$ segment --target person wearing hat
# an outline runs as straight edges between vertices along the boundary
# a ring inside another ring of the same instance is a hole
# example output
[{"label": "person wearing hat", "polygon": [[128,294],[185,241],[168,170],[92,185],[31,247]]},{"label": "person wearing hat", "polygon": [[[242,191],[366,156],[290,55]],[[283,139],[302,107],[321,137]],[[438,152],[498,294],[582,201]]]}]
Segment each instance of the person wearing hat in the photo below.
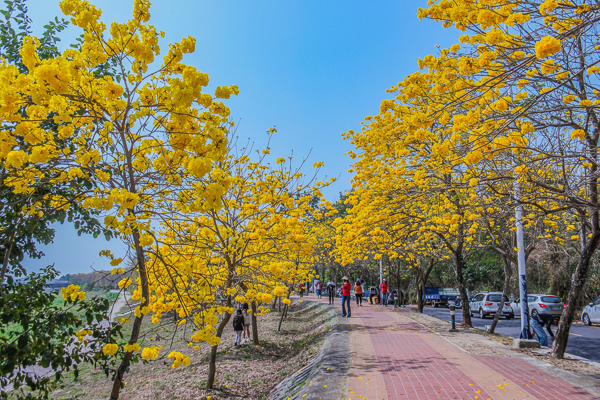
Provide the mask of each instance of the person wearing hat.
[{"label": "person wearing hat", "polygon": [[[343,280],[341,292],[342,296],[342,317],[351,317],[351,310],[350,306],[351,294],[351,284],[347,276],[345,276],[341,279]],[[347,313],[345,307],[346,303],[348,308]]]},{"label": "person wearing hat", "polygon": [[382,296],[382,305],[386,306],[387,308],[387,303],[389,294],[388,289],[388,285],[386,279],[383,279],[381,284],[380,285],[381,292]]}]

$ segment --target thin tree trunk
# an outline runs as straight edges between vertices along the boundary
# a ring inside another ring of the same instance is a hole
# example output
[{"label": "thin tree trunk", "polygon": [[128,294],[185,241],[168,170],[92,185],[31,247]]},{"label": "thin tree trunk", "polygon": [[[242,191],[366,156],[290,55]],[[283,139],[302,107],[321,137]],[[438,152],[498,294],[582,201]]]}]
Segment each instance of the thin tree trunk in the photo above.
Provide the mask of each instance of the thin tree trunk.
[{"label": "thin tree trunk", "polygon": [[0,277],[0,282],[3,282],[8,269],[8,265],[15,237],[16,237],[16,229],[10,240],[10,243],[8,249],[6,249],[5,255],[4,257],[2,269]]},{"label": "thin tree trunk", "polygon": [[511,271],[510,264],[506,257],[502,256],[502,260],[504,271],[505,276],[502,296],[499,308],[495,315],[489,330],[490,333],[494,333],[496,326],[498,322],[504,306],[504,304],[507,299],[507,293],[508,287],[510,283]]},{"label": "thin tree trunk", "polygon": [[257,306],[256,301],[253,300],[251,304],[252,314],[251,318],[252,328],[252,334],[254,346],[259,344],[258,327],[256,314],[257,310]]},{"label": "thin tree trunk", "polygon": [[[136,229],[133,233],[134,245],[135,245],[140,283],[142,291],[143,302],[138,307],[142,308],[148,306],[149,302],[149,291],[148,280],[145,261],[145,254],[143,248],[139,242],[139,233]],[[126,353],[115,375],[110,400],[117,400],[119,397],[121,388],[121,384],[124,374],[129,367],[133,353]],[[140,313],[140,317],[136,317],[133,324],[133,327],[128,344],[132,345],[138,342],[140,330],[144,315]]]},{"label": "thin tree trunk", "polygon": [[[207,381],[207,388],[212,389],[214,384],[216,372],[216,359],[218,348],[218,344],[214,346],[212,346],[209,359],[209,367]],[[216,336],[220,338],[222,337],[222,334],[232,315],[226,312],[223,319],[217,328]]]},{"label": "thin tree trunk", "polygon": [[472,327],[472,323],[471,318],[467,292],[466,287],[464,280],[463,271],[464,263],[462,257],[462,250],[460,245],[455,252],[455,273],[459,291],[460,293],[463,304],[462,312],[463,316],[463,326],[468,327]]},{"label": "thin tree trunk", "polygon": [[424,283],[421,281],[417,286],[417,310],[419,313],[423,313],[424,303]]},{"label": "thin tree trunk", "polygon": [[564,358],[564,354],[568,343],[570,328],[574,318],[578,301],[581,296],[588,275],[590,260],[596,249],[600,240],[600,232],[596,231],[597,232],[591,239],[582,253],[577,267],[573,275],[571,288],[567,299],[566,306],[559,323],[552,349],[551,355],[556,358]]}]

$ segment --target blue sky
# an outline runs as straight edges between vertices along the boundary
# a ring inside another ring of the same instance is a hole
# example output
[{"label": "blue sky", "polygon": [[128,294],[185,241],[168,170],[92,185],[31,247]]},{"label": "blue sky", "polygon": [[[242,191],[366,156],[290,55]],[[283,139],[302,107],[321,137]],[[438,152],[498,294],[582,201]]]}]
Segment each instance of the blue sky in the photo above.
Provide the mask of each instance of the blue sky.
[{"label": "blue sky", "polygon": [[[426,0],[324,0],[276,0],[156,0],[152,2],[150,23],[167,33],[161,47],[167,49],[166,43],[178,41],[184,36],[191,35],[197,39],[195,54],[188,55],[183,60],[210,75],[209,92],[219,85],[237,84],[240,89],[240,95],[227,101],[233,119],[239,121],[238,134],[240,138],[249,138],[259,146],[265,145],[266,130],[274,126],[279,130],[271,143],[273,157],[285,157],[293,153],[296,161],[310,154],[308,166],[317,161],[324,161],[321,177],[339,177],[338,181],[323,192],[330,201],[337,200],[338,193],[350,189],[349,158],[343,154],[352,148],[340,135],[350,129],[358,130],[364,116],[377,114],[381,100],[387,97],[385,90],[417,69],[417,59],[436,52],[435,44],[446,47],[457,42],[458,32],[441,28],[441,24],[416,18],[418,7],[425,7]],[[125,248],[121,243],[77,235],[71,225],[57,227],[57,235],[53,245],[42,247],[47,256],[41,260],[27,260],[24,265],[32,270],[53,263],[63,273],[88,272],[93,264],[94,269],[109,269],[107,260],[98,256],[100,250],[108,248],[117,254]],[[28,6],[35,34],[51,18],[62,15],[57,0],[28,0]],[[121,22],[131,17],[134,1],[120,0],[90,0],[103,10],[103,19],[108,26],[112,20]],[[71,28],[62,36],[64,45],[71,43],[80,32],[77,28]]]}]

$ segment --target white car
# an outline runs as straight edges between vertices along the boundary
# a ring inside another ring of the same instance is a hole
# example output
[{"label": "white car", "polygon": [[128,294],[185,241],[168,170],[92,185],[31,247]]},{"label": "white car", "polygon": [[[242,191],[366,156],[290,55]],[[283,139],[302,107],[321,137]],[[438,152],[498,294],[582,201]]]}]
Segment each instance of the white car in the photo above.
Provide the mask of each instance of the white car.
[{"label": "white car", "polygon": [[[498,311],[502,297],[502,292],[482,292],[474,296],[470,302],[470,312],[472,317],[474,313],[479,315],[479,317],[483,319],[490,315],[494,315]],[[503,307],[501,316],[503,316],[507,319],[510,319],[514,317],[514,312],[510,305],[510,303],[506,302]]]},{"label": "white car", "polygon": [[585,307],[582,313],[582,320],[585,325],[590,325],[593,323],[600,323],[600,297],[599,297]]},{"label": "white car", "polygon": [[[550,314],[556,317],[560,318],[563,312],[565,306],[559,297],[553,295],[537,294],[532,294],[527,296],[528,302],[529,312],[531,316],[541,313],[542,314]],[[521,314],[520,299],[517,299],[510,304],[514,311],[515,316],[520,316]]]}]

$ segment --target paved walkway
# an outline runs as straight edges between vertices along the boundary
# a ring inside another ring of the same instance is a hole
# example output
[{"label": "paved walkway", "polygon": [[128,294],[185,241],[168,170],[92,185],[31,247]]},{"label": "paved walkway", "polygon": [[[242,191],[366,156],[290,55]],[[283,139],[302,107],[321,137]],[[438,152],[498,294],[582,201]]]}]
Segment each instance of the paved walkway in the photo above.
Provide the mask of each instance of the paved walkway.
[{"label": "paved walkway", "polygon": [[[422,400],[427,399],[503,399],[527,399],[585,400],[596,398],[586,391],[548,374],[518,358],[469,354],[443,337],[407,317],[409,310],[367,305],[357,308],[353,301],[351,318],[347,319],[351,326],[350,337],[353,351],[347,386],[347,399],[377,400],[390,399]],[[317,300],[314,296],[305,299],[327,303],[327,299]],[[336,299],[335,307],[341,309],[341,299]]]}]

